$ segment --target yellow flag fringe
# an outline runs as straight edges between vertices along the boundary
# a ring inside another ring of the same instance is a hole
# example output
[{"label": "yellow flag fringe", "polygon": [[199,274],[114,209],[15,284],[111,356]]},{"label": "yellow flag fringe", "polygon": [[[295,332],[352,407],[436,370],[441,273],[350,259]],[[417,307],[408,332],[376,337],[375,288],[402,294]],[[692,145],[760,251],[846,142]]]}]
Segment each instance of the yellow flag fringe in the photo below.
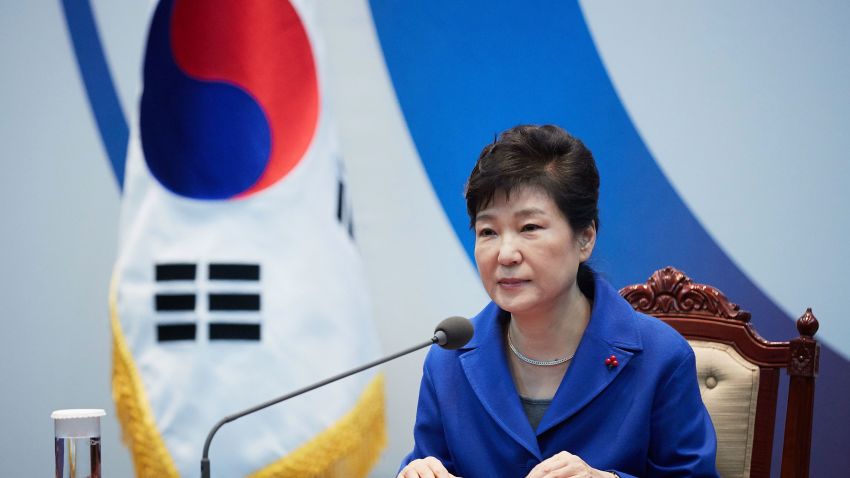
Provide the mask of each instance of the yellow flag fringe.
[{"label": "yellow flag fringe", "polygon": [[[253,478],[364,478],[377,461],[387,441],[385,421],[384,378],[379,374],[369,383],[356,404],[344,417],[288,455],[250,475]],[[132,455],[136,476],[142,478],[179,478],[179,474],[159,432],[149,406],[143,385],[122,331],[117,308],[117,278],[113,277],[109,300],[110,316],[113,344],[112,390],[118,418],[123,430],[122,438]]]}]

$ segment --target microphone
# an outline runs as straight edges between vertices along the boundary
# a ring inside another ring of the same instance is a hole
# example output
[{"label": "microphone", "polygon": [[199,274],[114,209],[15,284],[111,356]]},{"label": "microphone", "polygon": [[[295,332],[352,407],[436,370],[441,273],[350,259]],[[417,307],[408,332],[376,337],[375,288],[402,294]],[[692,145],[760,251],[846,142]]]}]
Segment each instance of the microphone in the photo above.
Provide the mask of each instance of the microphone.
[{"label": "microphone", "polygon": [[432,341],[443,348],[453,350],[460,348],[467,344],[474,334],[474,329],[470,320],[466,318],[457,316],[453,316],[443,320],[436,327]]},{"label": "microphone", "polygon": [[436,344],[443,348],[453,350],[464,346],[472,338],[474,331],[471,321],[462,317],[454,316],[443,320],[436,326],[433,337],[428,341],[366,364],[349,371],[334,376],[290,393],[228,416],[216,423],[212,428],[206,438],[201,459],[201,478],[210,478],[210,469],[209,450],[213,436],[225,424],[268,407],[334,382],[418,350]]}]

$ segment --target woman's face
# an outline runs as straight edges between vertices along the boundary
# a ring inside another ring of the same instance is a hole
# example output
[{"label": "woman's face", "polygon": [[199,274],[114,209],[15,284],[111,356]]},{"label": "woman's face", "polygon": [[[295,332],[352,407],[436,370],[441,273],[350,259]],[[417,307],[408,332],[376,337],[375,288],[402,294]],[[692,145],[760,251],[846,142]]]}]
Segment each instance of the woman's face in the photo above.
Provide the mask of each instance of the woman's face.
[{"label": "woman's face", "polygon": [[561,314],[566,312],[568,304],[580,293],[575,283],[579,263],[590,257],[595,241],[595,230],[591,227],[578,234],[574,233],[565,218],[549,195],[539,188],[528,187],[512,191],[509,200],[503,192],[496,194],[491,203],[477,214],[475,221],[475,257],[482,283],[490,296],[501,308],[513,314]]}]

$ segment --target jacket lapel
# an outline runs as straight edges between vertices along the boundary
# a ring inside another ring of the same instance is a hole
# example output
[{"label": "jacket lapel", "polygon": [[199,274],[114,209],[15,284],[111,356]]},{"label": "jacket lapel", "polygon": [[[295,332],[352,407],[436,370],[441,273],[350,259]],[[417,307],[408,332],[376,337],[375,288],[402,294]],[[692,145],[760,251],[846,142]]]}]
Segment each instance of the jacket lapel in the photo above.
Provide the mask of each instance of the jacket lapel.
[{"label": "jacket lapel", "polygon": [[542,459],[536,436],[525,415],[509,370],[503,348],[499,316],[500,309],[492,302],[475,320],[476,329],[474,338],[467,346],[468,350],[460,355],[461,366],[476,396],[484,408],[497,424],[511,437],[539,459]]},{"label": "jacket lapel", "polygon": [[[642,349],[640,338],[633,310],[608,283],[597,276],[595,284],[594,302],[590,321],[570,366],[537,430],[537,436],[573,416],[604,390],[628,365],[633,356]],[[619,363],[617,367],[608,367],[604,362],[610,355],[615,355]]]},{"label": "jacket lapel", "polygon": [[[628,365],[633,356],[641,351],[642,347],[633,309],[606,281],[596,276],[594,302],[590,321],[570,366],[536,432],[531,427],[521,405],[505,356],[498,306],[491,302],[474,320],[476,334],[460,355],[460,363],[474,393],[486,411],[506,433],[540,460],[543,460],[536,437],[573,416],[604,390]],[[607,367],[603,361],[611,355],[615,355],[619,363],[618,367]]]}]

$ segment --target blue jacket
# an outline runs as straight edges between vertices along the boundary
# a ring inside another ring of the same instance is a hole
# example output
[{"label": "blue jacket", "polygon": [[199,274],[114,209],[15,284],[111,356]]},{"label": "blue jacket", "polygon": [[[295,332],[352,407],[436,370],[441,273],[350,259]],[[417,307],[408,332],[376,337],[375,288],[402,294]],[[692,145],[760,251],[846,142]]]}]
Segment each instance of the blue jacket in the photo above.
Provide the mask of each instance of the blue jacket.
[{"label": "blue jacket", "polygon": [[[597,276],[591,318],[574,358],[537,430],[533,430],[525,415],[507,364],[499,307],[491,302],[473,321],[476,333],[467,346],[455,351],[432,348],[425,361],[414,433],[415,447],[402,463],[402,467],[413,459],[433,456],[442,461],[451,473],[464,478],[487,477],[523,477],[537,464],[563,450],[577,455],[596,469],[611,470],[623,477],[716,477],[715,463],[716,441],[714,429],[699,394],[693,350],[677,332],[657,319],[635,312],[611,285]],[[616,367],[605,366],[604,360],[614,354],[620,364]]]}]

